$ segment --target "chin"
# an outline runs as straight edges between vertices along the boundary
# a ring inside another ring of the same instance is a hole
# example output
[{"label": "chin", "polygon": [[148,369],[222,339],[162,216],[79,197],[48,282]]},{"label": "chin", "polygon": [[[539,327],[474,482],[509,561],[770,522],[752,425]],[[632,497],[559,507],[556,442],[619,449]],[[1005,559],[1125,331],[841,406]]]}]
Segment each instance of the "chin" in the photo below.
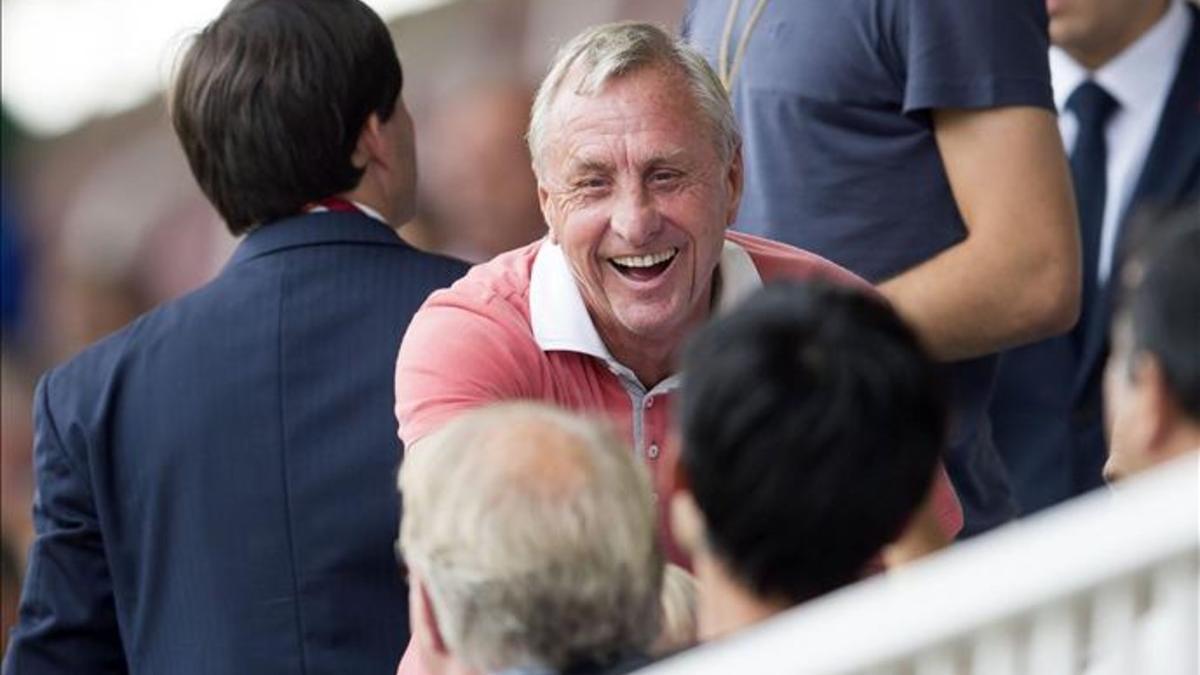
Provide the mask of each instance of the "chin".
[{"label": "chin", "polygon": [[664,338],[671,334],[675,324],[665,322],[655,319],[645,320],[645,321],[629,318],[621,318],[621,326],[630,334],[638,338],[648,340],[654,340]]},{"label": "chin", "polygon": [[642,338],[651,339],[665,337],[677,332],[686,321],[681,318],[687,313],[682,309],[676,306],[666,307],[656,304],[642,305],[625,312],[619,312],[617,316],[620,323],[627,332]]},{"label": "chin", "polygon": [[1086,24],[1081,24],[1080,20],[1067,14],[1056,17],[1052,17],[1049,23],[1048,32],[1052,44],[1069,51],[1079,47],[1081,39],[1085,38],[1088,33]]},{"label": "chin", "polygon": [[1132,468],[1118,458],[1110,457],[1102,469],[1103,477],[1106,483],[1112,484],[1117,483],[1125,478],[1130,474]]},{"label": "chin", "polygon": [[1062,48],[1068,48],[1066,43],[1070,43],[1070,29],[1062,27],[1062,20],[1052,18],[1049,23],[1048,33],[1052,45]]}]

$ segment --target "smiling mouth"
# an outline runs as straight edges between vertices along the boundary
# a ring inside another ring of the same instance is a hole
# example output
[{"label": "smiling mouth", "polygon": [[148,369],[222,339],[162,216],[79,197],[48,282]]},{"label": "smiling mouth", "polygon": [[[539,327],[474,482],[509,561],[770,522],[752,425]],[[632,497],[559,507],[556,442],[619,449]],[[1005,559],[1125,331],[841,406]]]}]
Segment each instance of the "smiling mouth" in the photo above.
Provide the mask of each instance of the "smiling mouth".
[{"label": "smiling mouth", "polygon": [[674,247],[665,251],[646,255],[619,256],[610,258],[608,262],[624,277],[637,281],[649,281],[661,275],[671,264],[679,250]]}]

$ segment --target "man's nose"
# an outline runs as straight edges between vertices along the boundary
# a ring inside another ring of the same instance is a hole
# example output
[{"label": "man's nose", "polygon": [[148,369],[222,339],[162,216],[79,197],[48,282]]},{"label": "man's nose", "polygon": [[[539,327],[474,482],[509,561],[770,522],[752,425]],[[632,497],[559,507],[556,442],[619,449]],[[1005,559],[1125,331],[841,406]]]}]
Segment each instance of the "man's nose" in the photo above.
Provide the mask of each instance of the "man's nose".
[{"label": "man's nose", "polygon": [[623,188],[617,198],[610,219],[611,229],[633,247],[639,247],[652,241],[662,228],[661,216],[647,190],[640,186]]}]

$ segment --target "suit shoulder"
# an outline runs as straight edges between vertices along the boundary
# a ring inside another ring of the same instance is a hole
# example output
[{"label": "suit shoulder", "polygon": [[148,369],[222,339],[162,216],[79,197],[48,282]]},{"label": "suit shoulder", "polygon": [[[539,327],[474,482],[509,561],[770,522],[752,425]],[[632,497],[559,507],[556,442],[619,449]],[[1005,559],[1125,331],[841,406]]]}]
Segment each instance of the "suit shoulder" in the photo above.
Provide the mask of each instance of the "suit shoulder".
[{"label": "suit shoulder", "polygon": [[406,266],[422,269],[431,274],[445,279],[447,285],[463,277],[472,266],[468,263],[459,259],[439,254],[422,251],[405,244],[400,250],[403,254]]},{"label": "suit shoulder", "polygon": [[54,405],[72,402],[81,406],[90,401],[92,405],[120,380],[126,364],[141,357],[148,345],[169,344],[172,332],[177,330],[182,316],[204,314],[203,308],[220,306],[223,292],[219,277],[180,297],[161,304],[143,313],[124,326],[88,345],[71,357],[50,369],[43,377],[43,384],[49,391],[47,398]]},{"label": "suit shoulder", "polygon": [[[77,439],[90,438],[103,433],[102,425],[113,398],[112,392],[119,391],[122,367],[131,344],[140,329],[147,315],[143,315],[119,330],[89,345],[67,360],[49,369],[40,379],[34,399],[34,420],[40,430],[47,424],[55,436]],[[91,442],[63,442],[63,451],[77,460]]]}]

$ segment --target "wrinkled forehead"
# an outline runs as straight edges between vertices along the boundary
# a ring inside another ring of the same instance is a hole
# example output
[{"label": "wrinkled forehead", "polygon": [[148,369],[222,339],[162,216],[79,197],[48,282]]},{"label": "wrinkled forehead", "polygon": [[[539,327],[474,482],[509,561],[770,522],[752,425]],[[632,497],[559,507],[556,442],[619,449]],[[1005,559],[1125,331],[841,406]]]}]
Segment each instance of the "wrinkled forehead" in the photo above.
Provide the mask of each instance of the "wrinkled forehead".
[{"label": "wrinkled forehead", "polygon": [[684,159],[687,155],[706,156],[710,149],[718,152],[714,131],[697,104],[685,77],[673,69],[662,66],[647,66],[609,77],[595,89],[581,87],[578,73],[570,73],[547,106],[544,134],[538,162],[552,158],[559,161],[568,157],[574,162],[593,162],[599,158],[590,155],[610,150],[608,143],[635,141],[642,161],[657,159]]}]

